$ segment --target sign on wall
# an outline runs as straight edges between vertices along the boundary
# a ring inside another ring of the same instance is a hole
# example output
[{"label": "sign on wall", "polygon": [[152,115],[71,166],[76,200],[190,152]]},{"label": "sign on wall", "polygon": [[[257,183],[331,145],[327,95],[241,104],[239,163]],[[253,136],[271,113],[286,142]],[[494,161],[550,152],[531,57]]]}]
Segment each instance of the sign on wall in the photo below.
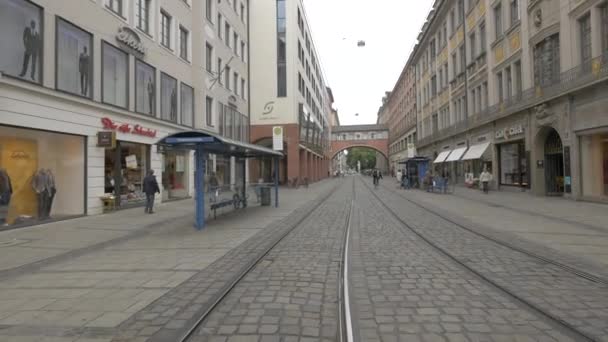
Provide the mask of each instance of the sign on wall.
[{"label": "sign on wall", "polygon": [[113,131],[101,131],[97,133],[97,145],[98,147],[111,148],[115,148],[116,146],[116,133]]},{"label": "sign on wall", "polygon": [[495,139],[509,139],[510,137],[519,135],[524,133],[524,129],[523,125],[519,124],[511,127],[498,130],[495,133]]},{"label": "sign on wall", "polygon": [[283,151],[283,127],[281,126],[274,126],[273,129],[273,150],[278,151]]},{"label": "sign on wall", "polygon": [[103,128],[108,130],[117,131],[123,133],[127,133],[144,136],[151,137],[156,137],[158,131],[142,127],[138,124],[132,125],[128,123],[119,124],[108,118],[102,118],[101,120]]}]

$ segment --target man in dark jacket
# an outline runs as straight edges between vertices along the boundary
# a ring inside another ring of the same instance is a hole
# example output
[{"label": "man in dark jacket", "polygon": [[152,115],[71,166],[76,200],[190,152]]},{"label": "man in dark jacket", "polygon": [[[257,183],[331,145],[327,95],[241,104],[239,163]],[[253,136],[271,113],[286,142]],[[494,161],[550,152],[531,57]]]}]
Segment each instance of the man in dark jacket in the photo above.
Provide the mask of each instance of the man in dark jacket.
[{"label": "man in dark jacket", "polygon": [[153,212],[154,198],[156,193],[160,193],[160,189],[155,176],[153,170],[149,170],[148,175],[144,178],[143,185],[143,191],[146,195],[146,205],[145,212],[151,214],[155,212]]}]

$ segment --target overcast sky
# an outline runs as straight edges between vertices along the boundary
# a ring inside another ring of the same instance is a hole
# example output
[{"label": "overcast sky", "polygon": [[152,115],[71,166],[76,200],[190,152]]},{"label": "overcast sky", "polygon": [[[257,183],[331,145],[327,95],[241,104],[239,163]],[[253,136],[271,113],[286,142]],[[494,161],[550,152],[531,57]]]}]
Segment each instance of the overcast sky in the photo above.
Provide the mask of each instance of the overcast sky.
[{"label": "overcast sky", "polygon": [[[327,83],[332,89],[342,125],[375,123],[379,106],[385,91],[392,90],[405,64],[433,2],[432,0],[304,0],[306,12]],[[367,46],[362,48],[357,47],[357,40],[364,40]],[[360,113],[357,118],[354,113]]]}]

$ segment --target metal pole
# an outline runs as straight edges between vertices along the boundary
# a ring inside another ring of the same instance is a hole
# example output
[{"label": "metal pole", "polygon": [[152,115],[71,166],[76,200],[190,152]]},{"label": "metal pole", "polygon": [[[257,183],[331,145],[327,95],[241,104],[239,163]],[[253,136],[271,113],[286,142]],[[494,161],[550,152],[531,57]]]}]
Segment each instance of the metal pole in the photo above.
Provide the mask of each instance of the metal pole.
[{"label": "metal pole", "polygon": [[247,200],[246,196],[247,190],[246,185],[247,187],[246,180],[247,179],[246,170],[247,158],[243,158],[242,161],[242,177],[243,175],[242,184],[242,192],[243,204],[243,208],[246,208],[247,206]]},{"label": "metal pole", "polygon": [[202,230],[205,225],[204,183],[204,179],[205,159],[203,148],[202,146],[197,146],[195,155],[196,163],[195,183],[196,203],[196,221],[195,226],[197,230]]},{"label": "metal pole", "polygon": [[278,208],[279,206],[279,193],[278,188],[279,180],[278,182],[279,170],[279,159],[275,157],[274,159],[273,157],[275,169],[274,175],[275,199],[275,208]]}]

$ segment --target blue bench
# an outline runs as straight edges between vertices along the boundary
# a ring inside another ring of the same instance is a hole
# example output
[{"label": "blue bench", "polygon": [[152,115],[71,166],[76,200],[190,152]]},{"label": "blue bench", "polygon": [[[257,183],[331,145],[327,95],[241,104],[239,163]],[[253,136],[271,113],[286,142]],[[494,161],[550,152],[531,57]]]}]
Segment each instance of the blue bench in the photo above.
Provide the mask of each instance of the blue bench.
[{"label": "blue bench", "polygon": [[222,200],[219,202],[218,202],[211,204],[210,209],[213,210],[214,215],[214,219],[216,219],[216,213],[217,209],[220,209],[226,207],[235,205],[234,204],[234,200],[230,199],[225,199],[227,200]]}]

